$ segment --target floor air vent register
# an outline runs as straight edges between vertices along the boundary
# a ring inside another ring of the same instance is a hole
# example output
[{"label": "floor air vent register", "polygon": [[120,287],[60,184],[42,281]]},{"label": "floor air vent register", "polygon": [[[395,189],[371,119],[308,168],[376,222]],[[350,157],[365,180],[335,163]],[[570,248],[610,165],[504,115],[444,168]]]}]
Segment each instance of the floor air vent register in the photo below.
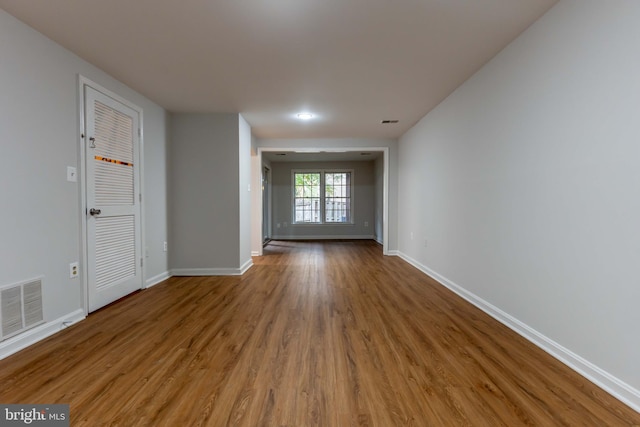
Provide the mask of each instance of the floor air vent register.
[{"label": "floor air vent register", "polygon": [[42,279],[38,278],[25,282],[0,288],[0,316],[1,320],[0,341],[5,340],[21,333],[33,327],[43,323]]}]

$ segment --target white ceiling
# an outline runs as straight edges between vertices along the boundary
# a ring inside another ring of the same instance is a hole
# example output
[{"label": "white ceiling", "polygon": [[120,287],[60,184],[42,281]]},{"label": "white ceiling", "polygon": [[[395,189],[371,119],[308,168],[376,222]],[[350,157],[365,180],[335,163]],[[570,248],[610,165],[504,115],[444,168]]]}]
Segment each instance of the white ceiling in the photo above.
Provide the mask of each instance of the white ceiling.
[{"label": "white ceiling", "polygon": [[[399,137],[553,5],[555,0],[162,0],[0,0],[0,7],[172,112],[240,112],[252,127],[254,135],[261,138]],[[295,113],[305,110],[314,113],[314,119],[303,123],[295,118]],[[379,124],[382,119],[399,119],[399,124]]]}]

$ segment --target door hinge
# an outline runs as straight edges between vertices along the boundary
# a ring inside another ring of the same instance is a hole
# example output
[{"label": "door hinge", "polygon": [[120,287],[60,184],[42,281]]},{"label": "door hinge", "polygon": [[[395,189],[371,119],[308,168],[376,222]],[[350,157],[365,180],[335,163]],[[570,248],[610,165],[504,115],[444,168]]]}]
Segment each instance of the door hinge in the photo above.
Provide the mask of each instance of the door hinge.
[{"label": "door hinge", "polygon": [[143,258],[140,258],[140,266],[143,267]]},{"label": "door hinge", "polygon": [[141,138],[141,130],[142,129],[138,128],[138,137]]},{"label": "door hinge", "polygon": [[142,195],[143,194],[139,193],[139,201],[142,202]]}]

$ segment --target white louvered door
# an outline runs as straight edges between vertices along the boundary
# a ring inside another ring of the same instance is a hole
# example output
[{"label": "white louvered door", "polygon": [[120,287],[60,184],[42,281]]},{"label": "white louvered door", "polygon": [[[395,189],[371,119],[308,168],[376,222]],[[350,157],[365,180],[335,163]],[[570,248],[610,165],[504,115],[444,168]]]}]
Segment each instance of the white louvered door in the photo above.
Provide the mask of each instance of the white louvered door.
[{"label": "white louvered door", "polygon": [[88,301],[90,313],[142,287],[140,209],[139,113],[118,101],[85,85],[86,150],[86,168]]}]

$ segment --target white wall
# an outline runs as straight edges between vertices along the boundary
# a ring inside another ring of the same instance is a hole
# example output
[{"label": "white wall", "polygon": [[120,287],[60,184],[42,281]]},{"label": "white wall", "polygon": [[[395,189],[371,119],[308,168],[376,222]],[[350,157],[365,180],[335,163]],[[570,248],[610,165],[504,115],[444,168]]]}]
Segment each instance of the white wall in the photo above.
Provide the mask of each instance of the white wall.
[{"label": "white wall", "polygon": [[[374,161],[356,161],[354,162],[271,162],[272,180],[272,222],[271,227],[274,239],[287,239],[296,238],[300,239],[329,238],[358,238],[373,239],[375,231],[374,221],[375,215],[375,188]],[[353,170],[352,195],[353,224],[326,224],[322,225],[308,224],[293,224],[292,175],[294,169],[303,170]]]},{"label": "white wall", "polygon": [[[145,270],[146,286],[153,285],[169,277],[169,265],[168,252],[164,250],[164,242],[168,242],[169,234],[168,209],[169,211],[168,177],[169,157],[170,115],[165,111],[156,107],[155,109],[144,109],[144,185],[145,241],[145,251],[146,255]],[[153,126],[147,125],[150,119]]]},{"label": "white wall", "polygon": [[251,225],[252,191],[259,192],[259,187],[253,188],[252,184],[251,167],[251,149],[252,141],[251,128],[243,117],[239,114],[239,150],[238,154],[239,168],[239,178],[238,176],[239,187],[239,266],[245,266],[251,263]]},{"label": "white wall", "polygon": [[634,406],[640,409],[640,343],[637,329],[640,324],[638,267],[640,256],[640,118],[640,2],[629,0],[599,1],[563,0],[401,138],[399,145],[399,249],[404,256],[460,291],[555,353]]},{"label": "white wall", "polygon": [[[389,185],[388,204],[389,208],[388,229],[389,236],[387,244],[387,249],[394,254],[398,247],[398,237],[397,233],[398,215],[397,203],[398,185],[398,144],[396,140],[388,139],[345,138],[343,139],[257,139],[254,144],[255,150],[251,155],[256,156],[258,148],[267,149],[283,149],[287,150],[304,149],[365,148],[388,148],[389,154]],[[252,209],[252,230],[260,230],[262,212],[258,209]],[[257,253],[262,246],[261,234],[252,232],[252,252]],[[255,185],[259,185],[260,180],[257,174],[257,160],[252,162],[253,168],[252,178]],[[259,203],[259,199],[255,196],[252,203]]]},{"label": "white wall", "polygon": [[383,208],[384,186],[384,159],[382,158],[375,159],[374,168],[375,185],[374,194],[375,199],[374,204],[374,233],[376,241],[383,244]]},{"label": "white wall", "polygon": [[4,12],[0,10],[0,158],[3,162],[0,172],[0,287],[38,276],[44,276],[44,314],[47,321],[64,318],[83,308],[81,279],[69,279],[69,262],[81,260],[80,226],[81,214],[79,184],[66,181],[66,166],[79,166],[78,74],[82,75],[125,98],[142,108],[144,120],[144,165],[146,241],[145,246],[149,248],[145,279],[160,276],[169,269],[161,245],[167,238],[166,207],[166,176],[167,118],[163,109]]}]

